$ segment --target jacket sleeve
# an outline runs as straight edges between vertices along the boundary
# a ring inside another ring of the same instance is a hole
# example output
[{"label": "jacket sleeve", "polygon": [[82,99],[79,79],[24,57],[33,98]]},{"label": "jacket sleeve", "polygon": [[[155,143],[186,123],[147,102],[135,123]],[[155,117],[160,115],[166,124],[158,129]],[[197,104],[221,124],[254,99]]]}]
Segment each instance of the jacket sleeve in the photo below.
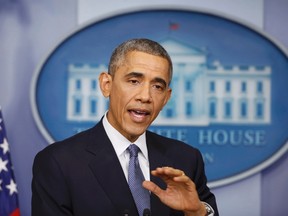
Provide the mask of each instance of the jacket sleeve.
[{"label": "jacket sleeve", "polygon": [[219,215],[216,202],[216,199],[213,193],[212,193],[207,185],[207,180],[205,172],[204,162],[201,154],[199,150],[197,150],[197,163],[196,167],[197,167],[196,173],[194,179],[192,179],[196,185],[197,190],[199,198],[202,202],[208,203],[213,209],[215,213],[214,212],[214,216],[218,216]]}]

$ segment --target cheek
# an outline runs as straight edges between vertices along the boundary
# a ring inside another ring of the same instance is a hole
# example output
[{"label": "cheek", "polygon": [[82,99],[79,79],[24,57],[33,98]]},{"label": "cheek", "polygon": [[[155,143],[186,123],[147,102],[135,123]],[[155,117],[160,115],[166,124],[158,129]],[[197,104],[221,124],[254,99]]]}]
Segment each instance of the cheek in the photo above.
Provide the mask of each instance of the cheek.
[{"label": "cheek", "polygon": [[128,94],[123,93],[123,91],[119,91],[117,92],[118,91],[114,92],[113,97],[111,95],[110,100],[110,102],[113,107],[110,107],[114,109],[114,110],[118,110],[118,112],[122,112],[124,110],[131,99],[130,100],[131,96],[131,93],[130,96],[128,92]]},{"label": "cheek", "polygon": [[153,103],[153,105],[155,113],[156,114],[161,111],[164,106],[165,102],[166,101],[162,98],[156,97],[158,98],[154,98]]}]

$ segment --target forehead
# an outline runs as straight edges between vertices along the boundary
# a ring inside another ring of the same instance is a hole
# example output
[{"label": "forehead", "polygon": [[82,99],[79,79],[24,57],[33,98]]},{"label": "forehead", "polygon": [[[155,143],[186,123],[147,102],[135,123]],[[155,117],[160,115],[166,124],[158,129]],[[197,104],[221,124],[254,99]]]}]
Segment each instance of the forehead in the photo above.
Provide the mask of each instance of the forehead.
[{"label": "forehead", "polygon": [[162,57],[150,54],[143,52],[135,51],[134,51],[127,53],[127,54],[122,64],[124,67],[133,68],[137,68],[140,70],[144,70],[153,71],[156,73],[163,73],[163,75],[169,75],[169,71],[170,69],[168,60]]}]

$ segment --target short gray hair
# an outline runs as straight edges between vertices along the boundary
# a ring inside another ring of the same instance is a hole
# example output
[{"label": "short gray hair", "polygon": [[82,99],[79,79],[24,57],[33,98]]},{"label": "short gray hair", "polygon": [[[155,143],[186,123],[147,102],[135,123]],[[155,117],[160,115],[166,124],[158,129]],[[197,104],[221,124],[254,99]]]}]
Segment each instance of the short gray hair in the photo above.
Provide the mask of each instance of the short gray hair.
[{"label": "short gray hair", "polygon": [[121,66],[125,60],[127,54],[133,51],[137,51],[161,57],[167,60],[169,64],[169,82],[170,84],[172,78],[173,72],[173,68],[171,59],[167,51],[158,43],[154,41],[148,39],[142,38],[138,38],[140,39],[132,39],[124,42],[117,47],[116,48],[113,52],[110,59],[108,71],[109,74],[114,75],[119,66]]}]

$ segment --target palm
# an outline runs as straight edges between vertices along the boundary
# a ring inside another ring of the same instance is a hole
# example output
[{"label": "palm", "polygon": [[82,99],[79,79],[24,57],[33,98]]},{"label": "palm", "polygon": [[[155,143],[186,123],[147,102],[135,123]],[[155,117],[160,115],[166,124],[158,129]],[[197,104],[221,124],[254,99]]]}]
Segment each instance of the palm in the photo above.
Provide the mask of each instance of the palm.
[{"label": "palm", "polygon": [[200,201],[197,192],[195,188],[195,184],[186,176],[181,174],[184,172],[170,168],[159,168],[152,172],[152,174],[159,177],[166,183],[167,187],[164,191],[152,182],[146,182],[143,184],[145,188],[149,190],[159,197],[160,200],[166,205],[176,210],[185,211],[194,211],[199,209]]},{"label": "palm", "polygon": [[164,179],[165,183],[166,182],[167,186],[166,190],[162,190],[160,194],[159,195],[160,200],[165,204],[176,210],[189,210],[193,209],[194,204],[198,204],[198,196],[193,183],[191,182],[187,182],[187,179],[185,179],[185,182],[176,182],[172,180],[174,179],[168,178]]}]

